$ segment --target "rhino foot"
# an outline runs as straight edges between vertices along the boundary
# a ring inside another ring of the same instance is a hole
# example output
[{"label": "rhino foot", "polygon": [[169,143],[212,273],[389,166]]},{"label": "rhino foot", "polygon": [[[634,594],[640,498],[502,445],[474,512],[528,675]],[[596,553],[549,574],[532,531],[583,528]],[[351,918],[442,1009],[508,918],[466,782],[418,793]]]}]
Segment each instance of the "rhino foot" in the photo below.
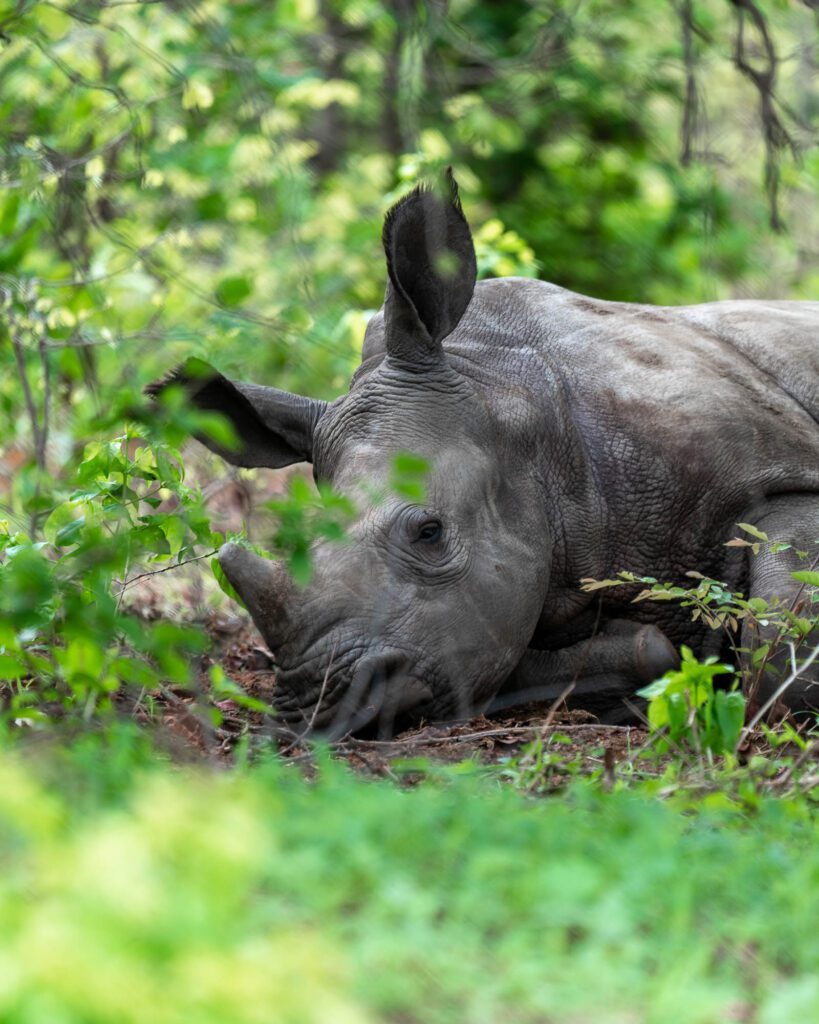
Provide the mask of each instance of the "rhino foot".
[{"label": "rhino foot", "polygon": [[491,706],[489,712],[532,701],[558,700],[564,694],[570,706],[579,706],[595,714],[603,724],[617,724],[637,720],[637,713],[645,704],[634,695],[638,689],[679,665],[678,651],[658,627],[621,620],[611,620],[603,624],[600,632],[593,637],[557,651],[528,650]]}]

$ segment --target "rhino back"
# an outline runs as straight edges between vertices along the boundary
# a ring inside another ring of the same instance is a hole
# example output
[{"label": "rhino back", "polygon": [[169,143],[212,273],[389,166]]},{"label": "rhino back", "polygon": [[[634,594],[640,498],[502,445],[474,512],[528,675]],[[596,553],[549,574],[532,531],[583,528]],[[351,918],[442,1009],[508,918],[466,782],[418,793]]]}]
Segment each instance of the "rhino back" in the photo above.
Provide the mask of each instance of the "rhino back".
[{"label": "rhino back", "polygon": [[[691,307],[659,307],[594,300],[545,283],[518,278],[480,283],[467,316],[445,346],[470,374],[485,381],[503,404],[509,384],[523,382],[535,402],[540,400],[547,423],[542,459],[555,459],[548,439],[560,435],[560,447],[565,450],[565,426],[558,419],[572,418],[575,443],[582,445],[606,513],[607,561],[612,567],[674,572],[686,568],[721,571],[725,533],[773,494],[819,490],[819,303],[722,302]],[[576,537],[578,523],[563,524]]]},{"label": "rhino back", "polygon": [[719,302],[684,308],[679,311],[688,323],[705,333],[711,334],[731,348],[752,367],[758,369],[761,379],[776,385],[819,424],[819,302],[765,302],[752,300]]},{"label": "rhino back", "polygon": [[[582,296],[550,283],[519,278],[504,278],[479,282],[465,316],[444,344],[453,365],[485,390],[487,401],[497,407],[500,417],[522,395],[542,412],[538,455],[548,463],[552,441],[565,448],[569,438],[584,447],[598,487],[615,516],[627,516],[637,502],[644,514],[657,517],[696,505],[699,518],[733,514],[768,495],[790,491],[819,491],[819,302],[728,301],[691,306],[665,307],[604,301]],[[368,328],[360,374],[365,376],[383,359],[383,320],[378,313]]]},{"label": "rhino back", "polygon": [[523,380],[549,403],[557,386],[577,418],[584,439],[608,460],[623,465],[625,439],[639,446],[637,460],[655,457],[679,470],[680,459],[737,478],[741,486],[804,490],[819,489],[819,302],[730,301],[685,307],[661,307],[594,300],[542,282],[509,278],[479,284],[470,314],[446,346],[454,354],[503,368],[505,378]]}]

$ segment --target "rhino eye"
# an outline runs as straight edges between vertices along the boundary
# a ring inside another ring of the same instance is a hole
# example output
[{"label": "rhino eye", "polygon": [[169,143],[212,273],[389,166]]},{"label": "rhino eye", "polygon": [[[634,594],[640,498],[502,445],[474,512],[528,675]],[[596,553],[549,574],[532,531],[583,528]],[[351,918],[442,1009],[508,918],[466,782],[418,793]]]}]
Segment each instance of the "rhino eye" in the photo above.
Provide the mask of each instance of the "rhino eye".
[{"label": "rhino eye", "polygon": [[442,533],[442,525],[440,521],[436,519],[429,519],[422,522],[417,529],[415,538],[415,542],[430,544],[435,543],[440,540]]}]

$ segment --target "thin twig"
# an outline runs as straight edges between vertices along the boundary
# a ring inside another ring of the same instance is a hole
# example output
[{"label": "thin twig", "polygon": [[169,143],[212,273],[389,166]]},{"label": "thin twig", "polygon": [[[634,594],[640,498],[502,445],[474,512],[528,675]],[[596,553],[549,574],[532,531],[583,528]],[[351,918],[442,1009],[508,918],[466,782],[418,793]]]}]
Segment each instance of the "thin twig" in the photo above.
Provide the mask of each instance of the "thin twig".
[{"label": "thin twig", "polygon": [[[41,470],[45,470],[44,453],[41,444],[41,434],[36,405],[31,387],[25,362],[25,348],[15,318],[10,308],[7,312],[9,324],[9,334],[11,338],[27,409],[31,423],[38,465]],[[10,302],[10,294],[4,290],[3,296],[6,302]]]},{"label": "thin twig", "polygon": [[120,596],[126,590],[136,583],[145,578],[177,569],[186,565],[211,557],[216,554],[218,549],[213,550],[180,562],[157,569],[142,573],[123,582],[120,592]]},{"label": "thin twig", "polygon": [[38,349],[42,368],[43,380],[42,421],[38,445],[37,456],[38,465],[44,468],[46,464],[46,452],[49,432],[51,393],[51,376],[48,352],[49,347],[44,322],[41,317],[41,329],[38,340]]},{"label": "thin twig", "polygon": [[782,776],[775,781],[777,789],[783,789],[796,773],[814,753],[819,752],[819,739],[810,741],[784,772]]},{"label": "thin twig", "polygon": [[338,646],[338,641],[336,639],[322,683],[317,701],[308,724],[301,734],[296,736],[285,750],[280,752],[280,756],[284,757],[293,749],[301,743],[311,732],[315,723],[324,695],[332,666]]},{"label": "thin twig", "polygon": [[685,72],[685,89],[683,115],[681,130],[681,146],[680,161],[683,166],[689,165],[692,159],[693,141],[697,125],[698,92],[695,71],[695,52],[693,39],[694,31],[694,19],[691,0],[681,0],[677,7],[681,23],[682,34],[683,57]]},{"label": "thin twig", "polygon": [[740,736],[738,747],[744,742],[756,726],[792,684],[819,656],[819,643],[797,670],[792,672],[767,700],[748,724],[744,728]]},{"label": "thin twig", "polygon": [[540,727],[541,735],[545,735],[546,730],[550,727],[561,705],[575,689],[577,676],[576,674],[574,679],[567,685],[550,707],[542,725]]}]

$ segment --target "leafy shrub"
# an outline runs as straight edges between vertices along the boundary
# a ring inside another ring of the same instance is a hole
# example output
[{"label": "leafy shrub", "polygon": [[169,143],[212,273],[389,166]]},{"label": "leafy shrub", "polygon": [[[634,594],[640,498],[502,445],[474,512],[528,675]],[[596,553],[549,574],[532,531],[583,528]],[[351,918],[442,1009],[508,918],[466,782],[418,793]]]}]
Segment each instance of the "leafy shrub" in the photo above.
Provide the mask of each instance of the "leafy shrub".
[{"label": "leafy shrub", "polygon": [[[793,679],[817,657],[817,650],[803,654],[806,640],[819,627],[819,574],[807,551],[794,552],[810,567],[790,574],[802,586],[790,604],[777,598],[745,597],[722,583],[693,570],[685,574],[696,583],[688,587],[621,570],[614,579],[596,580],[589,578],[580,581],[587,592],[629,585],[643,584],[632,601],[675,602],[690,612],[692,621],[703,621],[710,629],[723,631],[737,659],[737,673],[729,689],[714,687],[714,677],[736,672],[731,666],[721,664],[712,656],[698,662],[689,648],[682,646],[680,670],[670,672],[637,693],[649,701],[648,722],[656,736],[656,749],[661,752],[682,746],[710,755],[734,754],[743,732],[747,706],[746,695],[756,693],[763,673],[777,671],[772,661],[783,649],[790,649],[790,673],[756,715],[745,731],[760,721]],[[748,548],[754,557],[764,548],[773,554],[794,550],[790,544],[773,540],[752,524],[739,523],[740,530],[754,539],[734,538],[725,546]],[[761,627],[774,627],[774,637],[750,649],[742,646],[739,634],[744,621],[754,633]]]},{"label": "leafy shrub", "polygon": [[[125,613],[122,602],[130,586],[146,575],[199,559],[222,540],[211,529],[200,491],[186,486],[178,441],[192,431],[220,429],[212,416],[203,417],[178,405],[149,411],[139,396],[122,391],[105,415],[74,427],[98,436],[127,416],[142,423],[111,440],[80,442],[55,476],[34,457],[22,466],[9,495],[8,519],[0,524],[0,680],[4,693],[2,722],[40,725],[68,717],[88,719],[111,710],[114,701],[129,691],[131,700],[164,684],[190,686],[197,655],[205,651],[206,639],[200,629],[165,622],[147,623]],[[47,409],[48,395],[41,391],[43,408]]]},{"label": "leafy shrub", "polygon": [[696,659],[690,649],[682,645],[680,670],[668,672],[657,681],[638,691],[638,695],[648,699],[648,718],[651,729],[662,732],[656,747],[662,752],[673,746],[693,747],[698,754],[721,755],[735,752],[745,718],[745,697],[734,688],[730,690],[714,690],[714,676],[734,673],[731,666],[718,663],[716,657],[710,656],[701,662]]}]

